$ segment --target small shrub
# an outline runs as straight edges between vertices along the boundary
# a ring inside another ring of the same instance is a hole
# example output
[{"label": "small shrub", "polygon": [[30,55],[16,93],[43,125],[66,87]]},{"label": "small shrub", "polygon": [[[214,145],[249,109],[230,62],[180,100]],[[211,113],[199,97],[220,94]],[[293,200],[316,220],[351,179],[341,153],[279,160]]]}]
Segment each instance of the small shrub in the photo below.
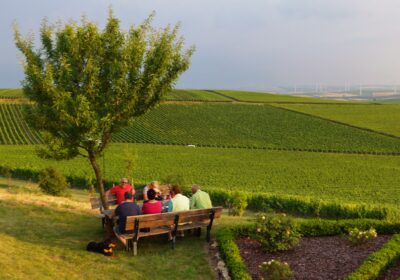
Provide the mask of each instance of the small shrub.
[{"label": "small shrub", "polygon": [[64,175],[55,169],[50,167],[43,170],[39,173],[39,186],[41,190],[45,193],[56,196],[59,196],[64,195],[69,186]]},{"label": "small shrub", "polygon": [[369,240],[377,237],[377,233],[375,229],[373,228],[371,228],[368,230],[363,231],[358,229],[359,228],[354,228],[350,230],[347,237],[350,242],[354,245],[358,245],[366,242]]},{"label": "small shrub", "polygon": [[258,216],[256,226],[256,232],[254,236],[261,244],[266,251],[273,252],[290,249],[299,243],[301,236],[297,229],[297,226],[293,220],[284,214],[270,215],[264,215],[262,214]]},{"label": "small shrub", "polygon": [[239,192],[234,192],[229,198],[227,203],[229,208],[229,215],[238,216],[242,216],[248,204],[247,200],[247,196],[245,193]]},{"label": "small shrub", "polygon": [[261,279],[266,280],[285,280],[290,279],[291,275],[293,274],[287,262],[281,262],[273,259],[267,262],[263,262],[259,267],[263,275]]}]

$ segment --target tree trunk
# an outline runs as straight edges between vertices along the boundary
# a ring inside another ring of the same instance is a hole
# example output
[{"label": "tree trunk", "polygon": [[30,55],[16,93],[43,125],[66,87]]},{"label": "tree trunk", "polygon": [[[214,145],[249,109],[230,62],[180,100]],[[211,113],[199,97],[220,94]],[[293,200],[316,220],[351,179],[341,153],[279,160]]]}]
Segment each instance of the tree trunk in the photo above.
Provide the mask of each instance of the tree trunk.
[{"label": "tree trunk", "polygon": [[96,157],[93,155],[89,153],[89,159],[95,173],[96,177],[96,182],[98,189],[100,193],[100,198],[102,202],[104,209],[108,209],[109,207],[105,196],[104,185],[101,170],[98,164],[97,165]]}]

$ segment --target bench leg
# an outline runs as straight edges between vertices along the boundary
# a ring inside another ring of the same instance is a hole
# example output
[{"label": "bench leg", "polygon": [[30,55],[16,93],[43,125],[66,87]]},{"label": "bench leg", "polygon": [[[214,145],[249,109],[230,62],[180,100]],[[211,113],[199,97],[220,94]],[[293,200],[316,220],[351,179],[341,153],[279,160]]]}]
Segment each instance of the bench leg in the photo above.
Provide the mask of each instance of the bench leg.
[{"label": "bench leg", "polygon": [[210,235],[211,227],[208,226],[207,228],[207,232],[206,237],[207,242],[210,242],[211,238]]},{"label": "bench leg", "polygon": [[105,224],[105,217],[103,217],[102,220],[102,227],[104,230]]},{"label": "bench leg", "polygon": [[172,239],[172,249],[175,249],[176,243],[176,239],[175,235]]},{"label": "bench leg", "polygon": [[137,243],[135,240],[133,243],[133,255],[136,256],[137,254]]},{"label": "bench leg", "polygon": [[201,227],[194,229],[195,235],[198,237],[202,236],[201,235]]},{"label": "bench leg", "polygon": [[128,239],[126,242],[125,250],[129,253],[131,251],[132,245],[132,239]]}]

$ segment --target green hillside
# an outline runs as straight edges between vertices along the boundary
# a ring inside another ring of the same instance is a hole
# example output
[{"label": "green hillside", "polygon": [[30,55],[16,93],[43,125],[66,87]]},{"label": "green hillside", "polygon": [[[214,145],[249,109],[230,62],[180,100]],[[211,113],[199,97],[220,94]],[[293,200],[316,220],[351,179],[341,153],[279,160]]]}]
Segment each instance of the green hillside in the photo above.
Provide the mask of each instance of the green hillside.
[{"label": "green hillside", "polygon": [[326,118],[364,128],[400,136],[400,104],[384,105],[325,105],[315,104],[311,105],[307,104],[299,105],[301,104],[292,104],[288,105],[280,105],[278,106],[301,112]]},{"label": "green hillside", "polygon": [[259,92],[246,91],[224,90],[215,90],[215,92],[220,93],[226,96],[237,100],[238,101],[250,102],[273,103],[350,103],[345,101],[332,100],[328,99],[320,99],[312,97],[303,97],[280,94],[276,94]]},{"label": "green hillside", "polygon": [[[400,152],[400,140],[374,133],[353,128],[271,106],[215,104],[188,105],[165,104],[138,119],[135,123],[114,136],[114,142],[170,144],[186,145],[191,144],[203,146],[255,148],[308,150],[317,151],[366,152],[376,152],[385,153]],[[11,104],[0,104],[0,144],[32,144],[41,143],[41,139],[35,131],[31,130],[23,119],[21,110],[23,105]]]},{"label": "green hillside", "polygon": [[166,100],[187,101],[219,101],[217,102],[226,101],[232,101],[231,99],[210,91],[200,90],[179,90],[175,89],[177,90],[173,90],[169,93],[167,95],[164,99]]},{"label": "green hillside", "polygon": [[[136,184],[144,184],[153,180],[161,180],[171,175],[183,175],[188,183],[197,183],[209,190],[240,190],[252,193],[265,193],[283,195],[290,195],[348,203],[362,203],[398,206],[400,202],[400,157],[386,156],[331,154],[240,149],[196,148],[175,146],[128,144],[113,144],[100,161],[106,179],[116,182],[122,177],[133,177]],[[35,146],[4,146],[0,147],[0,166],[7,166],[20,169],[19,174],[29,177],[29,172],[23,171],[28,170],[38,171],[47,166],[52,166],[57,168],[67,175],[84,178],[93,172],[87,160],[83,158],[79,158],[69,161],[55,161],[40,159],[35,156]],[[134,174],[127,174],[127,162],[130,158],[134,160]]]},{"label": "green hillside", "polygon": [[389,152],[400,152],[400,141],[396,139],[311,117],[270,106],[214,104],[202,105],[181,105],[170,104],[163,105],[146,115],[139,118],[135,124],[114,136],[114,142],[173,144],[189,144],[222,147],[247,147],[289,149],[304,149],[330,151]]},{"label": "green hillside", "polygon": [[2,88],[4,89],[0,89],[0,98],[19,98],[24,97],[23,94],[22,89],[18,88],[10,89]]}]

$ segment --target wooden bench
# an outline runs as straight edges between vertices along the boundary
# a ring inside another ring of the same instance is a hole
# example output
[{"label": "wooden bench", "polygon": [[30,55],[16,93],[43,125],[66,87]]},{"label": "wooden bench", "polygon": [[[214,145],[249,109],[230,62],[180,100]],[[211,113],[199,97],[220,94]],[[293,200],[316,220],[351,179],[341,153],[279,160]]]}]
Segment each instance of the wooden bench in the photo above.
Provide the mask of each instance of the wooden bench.
[{"label": "wooden bench", "polygon": [[172,238],[172,248],[175,248],[177,231],[182,230],[193,229],[205,227],[207,228],[206,240],[210,242],[210,234],[214,219],[220,218],[222,211],[222,207],[216,207],[212,208],[168,213],[134,216],[127,217],[125,228],[126,234],[118,234],[116,231],[116,235],[126,240],[126,250],[133,252],[133,255],[137,256],[137,244],[139,239],[143,237],[165,234],[170,234]]}]

